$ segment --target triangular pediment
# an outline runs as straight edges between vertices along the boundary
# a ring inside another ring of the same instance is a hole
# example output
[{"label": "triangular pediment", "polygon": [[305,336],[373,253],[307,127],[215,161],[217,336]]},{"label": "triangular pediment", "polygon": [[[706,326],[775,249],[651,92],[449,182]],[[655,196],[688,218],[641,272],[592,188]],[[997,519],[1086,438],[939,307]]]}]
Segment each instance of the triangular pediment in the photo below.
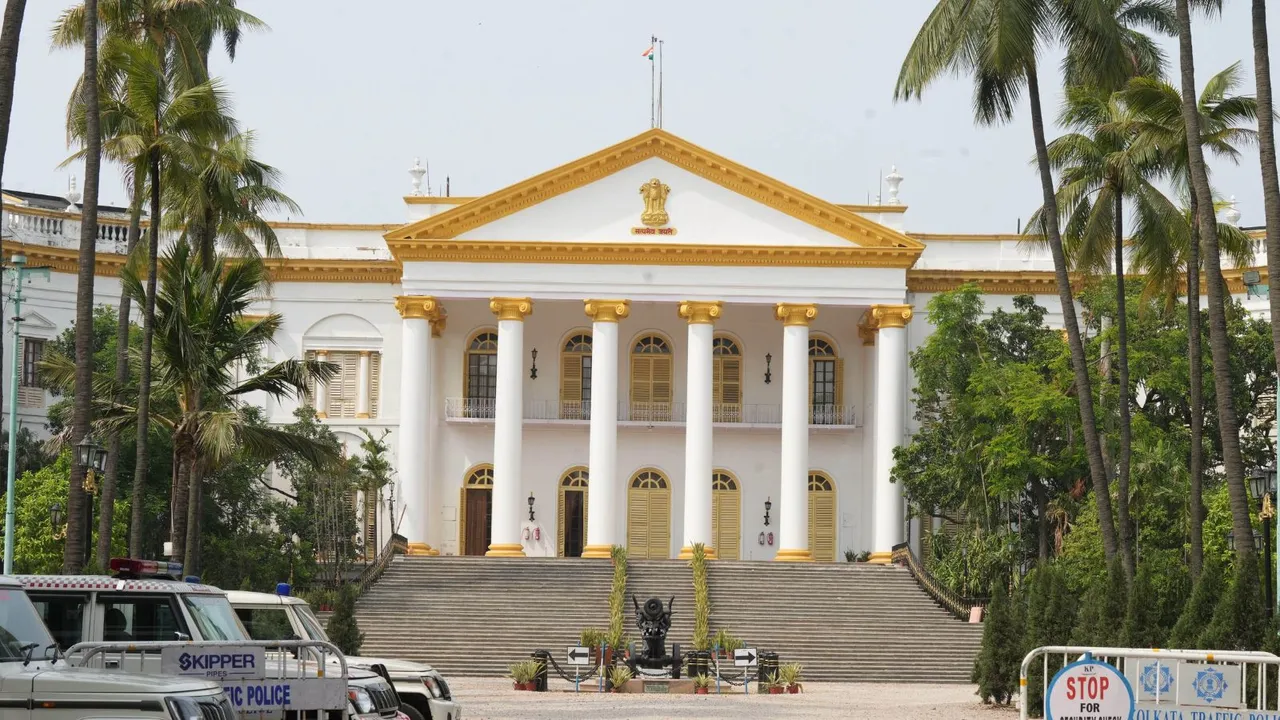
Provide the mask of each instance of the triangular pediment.
[{"label": "triangular pediment", "polygon": [[23,314],[23,319],[22,326],[24,330],[43,330],[50,331],[57,330],[57,326],[45,316],[33,311],[28,311]]},{"label": "triangular pediment", "polygon": [[[731,263],[765,264],[770,257],[784,264],[841,264],[908,268],[925,246],[904,234],[700,148],[661,129],[656,129],[468,203],[386,233],[387,244],[399,260],[486,260],[542,252],[553,262],[573,256],[581,260],[622,254],[613,261],[634,263],[698,261],[716,255],[735,255]],[[647,206],[641,187],[655,178],[661,186],[663,216],[642,218]]]}]

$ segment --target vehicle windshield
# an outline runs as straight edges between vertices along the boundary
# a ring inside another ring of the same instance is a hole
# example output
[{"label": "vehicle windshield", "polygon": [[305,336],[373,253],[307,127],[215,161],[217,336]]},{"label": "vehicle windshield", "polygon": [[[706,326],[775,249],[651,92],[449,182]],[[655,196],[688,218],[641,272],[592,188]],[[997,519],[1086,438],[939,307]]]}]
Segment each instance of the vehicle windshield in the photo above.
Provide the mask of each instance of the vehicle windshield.
[{"label": "vehicle windshield", "polygon": [[250,639],[238,619],[226,596],[216,595],[184,595],[183,600],[194,620],[203,640],[213,641],[228,640],[246,640]]},{"label": "vehicle windshield", "polygon": [[250,635],[255,640],[265,641],[297,639],[286,610],[281,605],[268,608],[256,607],[252,608],[240,607],[236,608],[235,612]]},{"label": "vehicle windshield", "polygon": [[304,627],[311,640],[328,641],[328,638],[319,621],[314,615],[310,607],[306,605],[299,604],[294,606],[298,613]]},{"label": "vehicle windshield", "polygon": [[25,592],[17,589],[3,588],[0,592],[0,662],[23,661],[27,656],[23,648],[32,645],[36,646],[30,655],[34,658],[43,658],[46,649],[53,646],[54,642]]}]

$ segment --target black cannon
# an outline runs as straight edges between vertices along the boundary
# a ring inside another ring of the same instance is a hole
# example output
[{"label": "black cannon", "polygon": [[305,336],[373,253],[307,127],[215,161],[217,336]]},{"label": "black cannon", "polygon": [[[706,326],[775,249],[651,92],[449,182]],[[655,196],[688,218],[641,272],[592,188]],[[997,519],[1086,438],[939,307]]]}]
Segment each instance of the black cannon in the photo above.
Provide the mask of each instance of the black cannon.
[{"label": "black cannon", "polygon": [[679,645],[674,645],[671,654],[666,653],[666,637],[671,625],[672,609],[674,602],[673,596],[665,607],[659,598],[649,598],[642,606],[633,594],[637,627],[640,631],[644,645],[631,659],[631,666],[654,670],[671,669],[672,677],[678,679],[680,672],[680,658]]}]

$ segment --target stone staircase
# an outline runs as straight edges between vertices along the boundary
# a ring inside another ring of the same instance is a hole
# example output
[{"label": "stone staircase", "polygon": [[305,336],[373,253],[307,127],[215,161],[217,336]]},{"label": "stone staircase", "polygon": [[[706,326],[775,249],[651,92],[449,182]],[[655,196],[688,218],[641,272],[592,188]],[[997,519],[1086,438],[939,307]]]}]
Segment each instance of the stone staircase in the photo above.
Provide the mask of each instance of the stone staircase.
[{"label": "stone staircase", "polygon": [[[712,561],[708,573],[712,608],[711,631],[724,627],[757,649],[778,652],[782,661],[802,662],[806,679],[881,682],[967,682],[980,643],[981,627],[956,620],[919,588],[907,569],[856,564],[800,564]],[[361,654],[429,662],[447,676],[501,675],[509,663],[527,657],[534,648],[548,648],[562,664],[566,646],[575,645],[581,628],[607,628],[612,565],[606,561],[543,558],[399,557],[358,603],[357,618],[366,638]],[[666,602],[675,595],[675,613],[668,641],[688,649],[693,627],[692,573],[684,561],[632,561],[628,565],[627,624],[634,635],[632,592],[642,601],[653,595]]]}]

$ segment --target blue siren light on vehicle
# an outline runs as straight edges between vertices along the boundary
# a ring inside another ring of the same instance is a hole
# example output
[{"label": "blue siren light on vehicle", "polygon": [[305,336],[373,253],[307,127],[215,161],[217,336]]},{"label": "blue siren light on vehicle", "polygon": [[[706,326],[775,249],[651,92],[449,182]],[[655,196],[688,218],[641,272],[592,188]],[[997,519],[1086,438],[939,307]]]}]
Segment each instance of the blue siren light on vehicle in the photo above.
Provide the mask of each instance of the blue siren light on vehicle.
[{"label": "blue siren light on vehicle", "polygon": [[276,584],[276,594],[280,596],[289,596],[291,593],[291,587],[289,583],[282,583],[284,582]]},{"label": "blue siren light on vehicle", "polygon": [[149,577],[174,579],[182,576],[183,567],[182,563],[165,561],[144,560],[129,558],[112,558],[109,565],[110,569],[119,576],[129,576],[138,578]]}]

